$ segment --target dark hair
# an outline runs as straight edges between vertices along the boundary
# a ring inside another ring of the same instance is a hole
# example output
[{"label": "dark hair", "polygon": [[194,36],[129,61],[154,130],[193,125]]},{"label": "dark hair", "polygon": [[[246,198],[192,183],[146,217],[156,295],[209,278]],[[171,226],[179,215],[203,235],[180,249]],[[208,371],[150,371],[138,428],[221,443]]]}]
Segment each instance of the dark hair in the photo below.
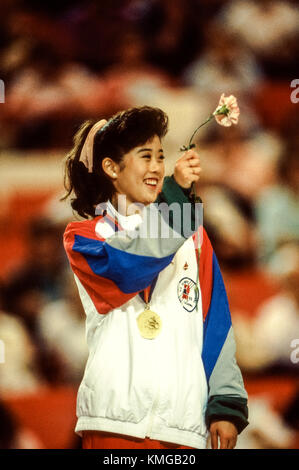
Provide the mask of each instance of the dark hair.
[{"label": "dark hair", "polygon": [[73,193],[76,197],[71,200],[71,207],[83,218],[94,217],[96,205],[111,198],[115,190],[111,181],[102,168],[102,160],[107,157],[120,164],[124,155],[134,148],[144,143],[157,135],[160,139],[166,135],[168,128],[168,116],[158,108],[144,106],[132,108],[117,113],[95,134],[93,149],[93,171],[89,173],[83,162],[79,161],[81,151],[88,133],[96,121],[85,121],[74,136],[74,146],[66,158],[65,176],[64,183],[67,193],[62,199],[63,201]]}]

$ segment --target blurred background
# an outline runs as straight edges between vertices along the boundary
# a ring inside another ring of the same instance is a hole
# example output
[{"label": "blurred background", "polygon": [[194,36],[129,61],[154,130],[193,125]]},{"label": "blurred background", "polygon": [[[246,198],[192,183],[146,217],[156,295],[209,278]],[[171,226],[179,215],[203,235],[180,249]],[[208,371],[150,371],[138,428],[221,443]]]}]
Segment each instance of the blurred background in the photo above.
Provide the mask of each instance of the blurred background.
[{"label": "blurred background", "polygon": [[0,448],[79,448],[80,440],[74,433],[76,392],[82,376],[87,354],[84,329],[84,315],[62,245],[62,235],[67,223],[75,218],[67,202],[58,202],[63,193],[63,159],[72,146],[72,136],[86,118],[107,118],[120,109],[142,105],[158,106],[170,116],[170,130],[164,142],[168,174],[172,171],[180,146],[187,143],[194,129],[216,108],[221,93],[233,94],[238,98],[241,114],[239,126],[225,129],[213,123],[201,129],[196,138],[203,169],[199,192],[204,203],[204,222],[220,263],[228,293],[237,344],[237,357],[249,396],[250,424],[239,437],[238,448],[299,448],[299,227],[298,92],[291,85],[297,72],[299,14],[297,2],[289,0],[133,0],[40,2],[36,0],[2,0],[0,23],[0,78],[5,84],[5,103],[0,103],[0,236],[1,250],[0,287]]}]

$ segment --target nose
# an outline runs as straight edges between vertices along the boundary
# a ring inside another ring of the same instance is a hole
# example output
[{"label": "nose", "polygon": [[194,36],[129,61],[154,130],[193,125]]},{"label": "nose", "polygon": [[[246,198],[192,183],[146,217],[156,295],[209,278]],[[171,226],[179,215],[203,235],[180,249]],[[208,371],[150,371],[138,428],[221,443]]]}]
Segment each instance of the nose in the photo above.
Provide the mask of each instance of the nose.
[{"label": "nose", "polygon": [[155,173],[160,172],[161,168],[162,165],[158,162],[156,158],[152,158],[150,161],[149,170],[150,172]]}]

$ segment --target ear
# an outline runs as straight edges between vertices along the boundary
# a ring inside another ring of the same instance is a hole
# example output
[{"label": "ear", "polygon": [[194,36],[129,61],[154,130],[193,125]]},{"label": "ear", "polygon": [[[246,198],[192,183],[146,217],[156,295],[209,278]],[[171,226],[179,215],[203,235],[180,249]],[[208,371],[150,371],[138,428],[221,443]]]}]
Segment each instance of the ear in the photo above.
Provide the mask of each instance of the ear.
[{"label": "ear", "polygon": [[102,160],[102,168],[105,173],[111,178],[115,180],[117,178],[119,169],[119,165],[114,162],[111,158],[107,157]]}]

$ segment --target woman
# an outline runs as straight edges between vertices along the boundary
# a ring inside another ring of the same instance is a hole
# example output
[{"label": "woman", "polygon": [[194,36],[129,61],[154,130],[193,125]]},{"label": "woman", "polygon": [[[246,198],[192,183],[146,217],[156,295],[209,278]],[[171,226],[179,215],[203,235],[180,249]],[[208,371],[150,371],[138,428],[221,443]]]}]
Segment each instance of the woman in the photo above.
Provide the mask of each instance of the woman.
[{"label": "woman", "polygon": [[76,432],[83,436],[83,448],[205,448],[209,429],[213,447],[217,449],[219,436],[221,448],[234,448],[237,435],[247,424],[247,396],[234,356],[234,342],[226,296],[218,264],[204,229],[199,262],[197,244],[200,223],[197,207],[189,199],[191,183],[198,181],[200,172],[199,157],[194,150],[187,151],[176,163],[173,176],[164,178],[164,159],[161,140],[167,132],[168,118],[160,109],[141,107],[119,112],[107,122],[85,123],[76,136],[74,148],[67,159],[66,187],[69,195],[73,192],[72,208],[88,220],[70,223],[65,231],[64,244],[85,310],[89,355],[84,376],[78,392]]}]

